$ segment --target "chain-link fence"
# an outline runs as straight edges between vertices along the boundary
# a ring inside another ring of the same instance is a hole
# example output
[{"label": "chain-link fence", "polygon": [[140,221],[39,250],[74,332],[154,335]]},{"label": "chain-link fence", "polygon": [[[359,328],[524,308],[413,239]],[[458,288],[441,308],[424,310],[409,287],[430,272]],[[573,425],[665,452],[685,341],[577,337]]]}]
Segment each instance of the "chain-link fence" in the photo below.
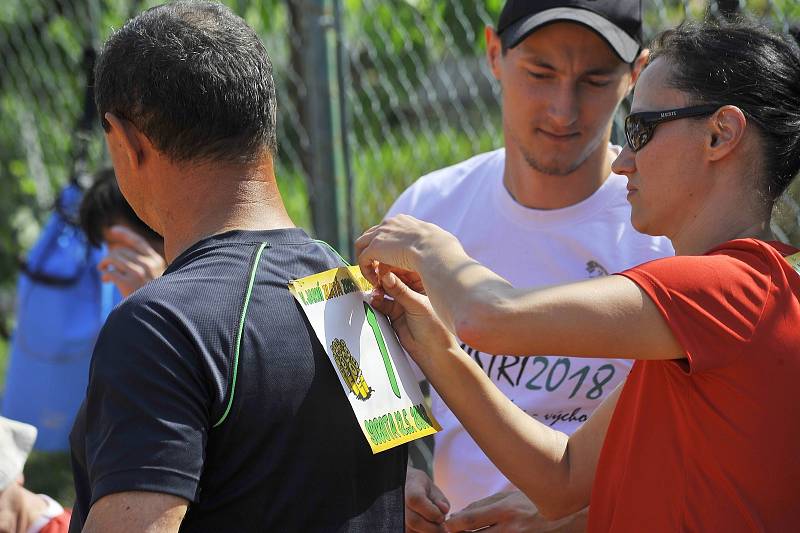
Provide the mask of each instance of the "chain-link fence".
[{"label": "chain-link fence", "polygon": [[[468,2],[436,0],[225,0],[262,35],[274,61],[279,94],[280,117],[278,177],[290,213],[299,224],[314,227],[315,233],[347,250],[353,235],[380,219],[396,196],[419,175],[502,145],[499,88],[490,75],[484,59],[484,26],[495,22],[503,0]],[[132,13],[160,2],[151,0],[3,0],[0,4],[0,152],[0,219],[9,222],[0,226],[0,286],[9,286],[14,276],[17,256],[31,243],[58,187],[77,174],[96,169],[106,161],[99,129],[88,105],[87,68],[98,45]],[[707,11],[742,9],[765,19],[778,28],[788,30],[800,22],[800,2],[793,0],[706,1],[645,0],[645,32],[647,37],[688,17],[701,19]],[[776,217],[776,230],[782,238],[800,243],[800,185],[784,200]]]},{"label": "chain-link fence", "polygon": [[[423,2],[387,2],[379,0],[364,0],[359,6],[366,17],[344,17],[349,79],[346,84],[351,125],[346,138],[351,149],[353,192],[350,212],[356,218],[351,227],[354,234],[380,220],[394,199],[414,180],[423,174],[502,144],[498,86],[493,80],[484,57],[484,26],[495,22],[502,2],[441,2],[425,10],[418,8]],[[675,26],[686,18],[703,18],[710,10],[712,14],[739,9],[770,21],[776,27],[789,30],[800,21],[800,4],[797,0],[749,2],[659,1],[644,0],[644,22],[646,40],[665,28]],[[794,197],[786,196],[776,216],[776,231],[783,239],[800,242],[799,210],[800,187],[795,187]]]}]

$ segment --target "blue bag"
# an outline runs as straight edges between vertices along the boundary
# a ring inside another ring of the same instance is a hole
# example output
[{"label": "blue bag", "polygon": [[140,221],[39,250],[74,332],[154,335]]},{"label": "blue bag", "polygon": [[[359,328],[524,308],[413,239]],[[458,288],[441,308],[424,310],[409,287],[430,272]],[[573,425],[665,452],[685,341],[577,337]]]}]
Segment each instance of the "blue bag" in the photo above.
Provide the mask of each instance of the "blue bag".
[{"label": "blue bag", "polygon": [[108,314],[121,297],[112,285],[102,283],[96,267],[104,252],[90,245],[76,222],[82,192],[78,184],[70,184],[60,192],[56,208],[28,256],[18,282],[16,315],[17,323],[10,345],[10,358],[2,409],[3,416],[32,424],[38,428],[37,450],[56,451],[68,449],[68,437],[74,418],[86,392],[90,359],[97,335]]}]

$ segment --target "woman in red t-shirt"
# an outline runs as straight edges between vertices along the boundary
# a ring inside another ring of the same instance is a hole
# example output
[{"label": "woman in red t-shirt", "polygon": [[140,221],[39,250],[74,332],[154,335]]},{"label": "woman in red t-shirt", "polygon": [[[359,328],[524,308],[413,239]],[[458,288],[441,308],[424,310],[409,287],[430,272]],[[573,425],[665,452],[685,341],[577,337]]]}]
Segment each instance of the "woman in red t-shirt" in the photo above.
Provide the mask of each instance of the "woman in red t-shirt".
[{"label": "woman in red t-shirt", "polygon": [[[800,463],[794,458],[800,447],[800,404],[793,391],[800,382],[800,278],[796,248],[776,242],[769,228],[772,206],[800,169],[800,51],[792,40],[746,22],[717,26],[684,25],[657,38],[650,63],[639,79],[626,127],[627,145],[612,166],[614,171],[627,176],[633,226],[644,233],[669,236],[678,255],[599,280],[535,291],[519,290],[468,257],[454,237],[432,225],[401,215],[367,231],[356,244],[363,273],[378,285],[372,302],[390,317],[402,343],[489,458],[552,519],[589,507],[591,531],[788,531],[800,525]],[[571,438],[535,421],[507,399],[461,349],[451,331],[471,347],[490,353],[629,357],[637,360],[628,378]],[[450,531],[473,527],[457,514],[446,523]],[[428,298],[407,288],[421,279]]]}]

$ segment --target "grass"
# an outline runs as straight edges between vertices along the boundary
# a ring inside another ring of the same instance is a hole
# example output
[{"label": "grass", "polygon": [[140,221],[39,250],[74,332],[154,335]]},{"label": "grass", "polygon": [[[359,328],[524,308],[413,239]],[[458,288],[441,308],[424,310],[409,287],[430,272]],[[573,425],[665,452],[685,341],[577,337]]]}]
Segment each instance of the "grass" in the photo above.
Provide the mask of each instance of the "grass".
[{"label": "grass", "polygon": [[[497,112],[488,117],[478,115],[453,118],[453,124],[434,129],[422,128],[414,134],[406,130],[399,129],[386,132],[385,138],[362,143],[352,148],[353,206],[353,216],[356,233],[380,221],[396,198],[419,177],[433,171],[457,163],[477,154],[495,149],[502,145],[501,115]],[[276,170],[277,182],[288,213],[296,224],[313,232],[307,184],[302,173],[290,166],[279,164]],[[339,217],[342,228],[346,222],[344,192],[344,180],[339,169]],[[471,131],[464,130],[464,126],[472,126]],[[347,250],[342,248],[341,253],[347,254]]]},{"label": "grass", "polygon": [[38,494],[42,493],[50,496],[66,507],[72,507],[75,499],[75,493],[69,454],[58,452],[42,452],[34,451],[29,457],[24,469],[25,479],[25,487],[29,490]]},{"label": "grass", "polygon": [[397,141],[384,142],[372,150],[354,150],[355,156],[353,161],[354,177],[354,202],[356,231],[362,230],[380,221],[397,196],[420,176],[464,160],[474,155],[500,147],[503,143],[500,119],[498,114],[484,123],[475,119],[467,122],[482,125],[470,134],[456,127],[443,128],[425,132],[419,135],[402,137]]}]

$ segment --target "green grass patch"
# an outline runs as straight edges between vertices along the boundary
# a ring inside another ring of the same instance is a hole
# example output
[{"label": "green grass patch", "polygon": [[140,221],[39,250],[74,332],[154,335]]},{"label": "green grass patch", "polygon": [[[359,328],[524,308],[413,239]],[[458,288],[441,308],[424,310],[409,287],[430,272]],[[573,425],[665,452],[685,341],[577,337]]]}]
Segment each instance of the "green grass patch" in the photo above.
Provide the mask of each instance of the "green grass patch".
[{"label": "green grass patch", "polygon": [[309,203],[308,198],[307,186],[302,173],[298,172],[291,168],[280,166],[277,169],[276,179],[284,204],[289,215],[297,226],[309,229],[311,228],[311,220]]},{"label": "green grass patch", "polygon": [[[471,131],[467,131],[457,126],[448,126],[434,130],[422,129],[411,134],[402,130],[388,131],[386,136],[379,144],[365,143],[354,147],[351,163],[354,183],[353,190],[353,204],[356,233],[380,221],[390,206],[402,192],[418,178],[433,171],[462,161],[480,153],[495,149],[503,145],[501,118],[499,113],[488,120],[483,117],[472,117],[461,122],[479,123],[484,125]],[[310,205],[306,181],[302,173],[291,167],[279,166],[277,170],[277,181],[287,211],[296,225],[311,230]],[[340,212],[340,219],[343,225],[346,218],[345,212]],[[344,183],[339,187],[339,194],[344,194]]]},{"label": "green grass patch", "polygon": [[38,452],[34,451],[29,457],[24,469],[25,477],[25,488],[37,494],[46,494],[53,498],[66,507],[72,507],[75,500],[75,494],[69,453],[59,452]]},{"label": "green grass patch", "polygon": [[398,141],[391,140],[383,142],[377,149],[355,150],[356,155],[353,160],[354,178],[354,202],[356,230],[360,231],[380,221],[390,206],[403,191],[421,176],[441,168],[458,163],[477,154],[495,149],[503,145],[501,124],[499,115],[484,127],[471,133],[455,127],[444,128],[435,131],[421,132],[410,138],[402,138]]}]

